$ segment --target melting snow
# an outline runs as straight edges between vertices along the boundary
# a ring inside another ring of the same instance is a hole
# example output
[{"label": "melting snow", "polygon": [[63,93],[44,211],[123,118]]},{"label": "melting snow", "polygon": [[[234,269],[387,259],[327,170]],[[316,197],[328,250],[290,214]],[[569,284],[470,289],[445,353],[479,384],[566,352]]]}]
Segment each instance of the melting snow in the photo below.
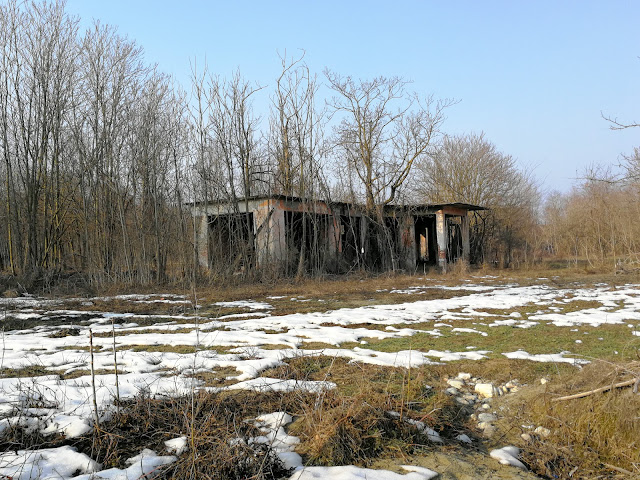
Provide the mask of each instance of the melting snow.
[{"label": "melting snow", "polygon": [[[52,375],[0,379],[0,432],[13,424],[48,434],[62,433],[71,438],[93,429],[90,375],[64,380],[57,375],[89,370],[89,327],[93,333],[95,369],[112,371],[114,361],[112,332],[116,333],[120,399],[131,398],[143,391],[156,395],[183,395],[203,386],[189,375],[232,366],[237,372],[228,378],[237,382],[222,389],[238,389],[318,392],[336,387],[332,382],[311,382],[259,377],[264,370],[281,365],[285,359],[306,354],[348,358],[352,361],[387,366],[409,367],[464,359],[481,360],[491,352],[470,347],[461,352],[405,350],[391,353],[367,348],[339,348],[344,343],[365,343],[365,338],[389,339],[413,336],[418,332],[438,337],[446,327],[455,333],[491,336],[491,328],[487,333],[475,328],[454,326],[453,322],[476,321],[485,316],[489,327],[528,328],[543,323],[564,327],[628,324],[630,336],[640,336],[640,289],[636,284],[613,288],[603,285],[590,288],[559,289],[551,286],[481,285],[467,284],[460,286],[421,286],[393,292],[418,294],[434,288],[464,292],[457,297],[309,313],[271,316],[272,305],[251,300],[215,303],[219,308],[245,308],[247,313],[232,313],[214,320],[190,315],[154,315],[64,310],[65,301],[30,298],[5,299],[5,319],[27,320],[42,319],[41,327],[4,331],[1,367],[15,369],[36,365]],[[254,419],[265,434],[254,441],[269,441],[287,465],[297,468],[295,480],[330,477],[342,479],[432,479],[435,472],[408,466],[406,475],[351,467],[302,467],[294,450],[296,439],[287,435],[283,427],[290,419],[282,412]],[[94,461],[69,447],[0,453],[0,475],[16,479],[55,478],[66,479],[79,472],[88,480],[98,467]],[[125,470],[111,469],[99,472],[101,478],[137,478],[175,459],[145,449]],[[108,418],[115,396],[115,374],[96,375],[96,400],[104,418]],[[589,363],[566,352],[533,355],[520,349],[514,352],[500,352],[507,357],[542,362]],[[112,300],[135,302],[189,303],[187,296],[158,294],[94,298],[92,302]],[[570,301],[598,301],[601,306],[561,313]],[[185,436],[166,442],[168,452],[178,454],[187,446]],[[509,446],[491,453],[502,461],[519,462]],[[195,353],[176,353],[178,345],[199,346],[204,349]],[[303,349],[305,342],[319,342],[333,347],[324,349]],[[536,313],[524,314],[508,310],[534,305]],[[48,321],[67,317],[68,325],[51,325]],[[153,351],[155,346],[176,346],[176,351]],[[91,306],[87,299],[72,299]],[[56,333],[68,328],[67,337]],[[432,326],[430,330],[423,329],[426,322]],[[138,326],[149,321],[154,325]]]},{"label": "melting snow", "polygon": [[514,446],[509,446],[499,449],[495,449],[490,452],[490,456],[500,461],[501,464],[510,465],[521,469],[526,470],[526,466],[517,458],[519,455],[519,449]]}]

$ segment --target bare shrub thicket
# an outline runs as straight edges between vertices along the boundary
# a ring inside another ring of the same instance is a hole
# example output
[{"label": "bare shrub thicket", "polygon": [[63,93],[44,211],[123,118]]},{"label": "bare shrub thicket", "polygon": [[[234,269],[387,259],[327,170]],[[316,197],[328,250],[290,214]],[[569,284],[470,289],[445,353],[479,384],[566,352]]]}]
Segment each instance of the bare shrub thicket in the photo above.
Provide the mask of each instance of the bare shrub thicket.
[{"label": "bare shrub thicket", "polygon": [[[640,272],[640,224],[638,220],[640,212],[640,147],[634,147],[631,154],[623,155],[618,171],[608,167],[594,166],[587,168],[581,181],[567,194],[555,193],[549,196],[544,207],[544,245],[549,255],[575,265],[584,264],[590,268],[614,269],[617,273]],[[640,126],[637,122],[622,122],[617,119],[603,115],[611,130],[636,129]]]}]

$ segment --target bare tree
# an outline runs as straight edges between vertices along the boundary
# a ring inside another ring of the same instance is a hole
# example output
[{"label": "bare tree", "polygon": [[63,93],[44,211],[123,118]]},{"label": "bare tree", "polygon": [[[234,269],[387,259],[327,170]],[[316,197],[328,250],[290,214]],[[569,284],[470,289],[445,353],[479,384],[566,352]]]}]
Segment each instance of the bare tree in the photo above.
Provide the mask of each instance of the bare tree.
[{"label": "bare tree", "polygon": [[181,198],[185,134],[184,99],[171,80],[143,62],[142,49],[134,43],[119,36],[113,28],[96,23],[80,36],[77,19],[65,14],[64,1],[20,2],[12,0],[0,6],[0,172],[2,176],[3,221],[0,227],[0,261],[14,273],[40,278],[73,269],[90,274],[93,280],[161,281],[165,278],[170,252],[179,252],[174,226],[185,224],[176,220],[182,215]]},{"label": "bare tree", "polygon": [[624,160],[623,167],[625,170],[625,177],[629,183],[633,184],[640,185],[640,147],[634,147],[632,154],[622,156]]},{"label": "bare tree", "polygon": [[230,80],[211,75],[206,68],[201,72],[194,71],[192,78],[193,106],[191,115],[193,126],[193,149],[198,180],[194,190],[201,201],[229,202],[235,213],[225,218],[224,225],[219,224],[218,234],[224,236],[227,240],[212,243],[246,246],[240,255],[229,255],[230,252],[210,252],[210,259],[215,259],[223,274],[237,271],[241,266],[248,273],[253,257],[254,232],[248,223],[248,216],[240,214],[239,201],[243,198],[246,212],[251,196],[267,192],[269,187],[269,174],[259,132],[259,117],[254,115],[252,102],[255,94],[263,88],[251,85],[237,71]]},{"label": "bare tree", "polygon": [[303,63],[304,53],[296,59],[281,58],[282,72],[276,82],[276,88],[272,101],[272,108],[270,126],[270,154],[275,160],[275,191],[285,195],[314,196],[324,181],[321,175],[323,151],[323,125],[324,113],[316,105],[316,96],[318,89],[317,77],[311,73],[308,66]]},{"label": "bare tree", "polygon": [[352,185],[354,195],[364,200],[367,218],[373,222],[363,229],[368,232],[367,238],[375,237],[375,243],[370,250],[388,251],[392,264],[394,256],[389,247],[392,242],[388,237],[383,214],[383,207],[392,203],[409,176],[415,163],[432,153],[435,141],[439,134],[446,108],[452,104],[453,100],[435,100],[432,96],[422,99],[415,94],[408,93],[406,89],[408,82],[398,77],[378,77],[372,80],[355,80],[325,69],[325,75],[334,95],[329,104],[331,115],[336,122],[334,139],[337,161],[347,166],[348,173],[356,177],[358,182]]},{"label": "bare tree", "polygon": [[298,59],[289,59],[285,56],[281,57],[282,71],[276,82],[276,87],[272,102],[269,151],[274,167],[274,192],[290,196],[300,196],[307,205],[294,228],[300,228],[302,233],[298,251],[294,252],[297,262],[296,270],[298,276],[303,275],[309,267],[316,272],[322,269],[322,252],[318,251],[319,217],[312,211],[319,191],[327,191],[322,177],[323,159],[323,113],[316,107],[317,79],[303,62],[304,52]]},{"label": "bare tree", "polygon": [[166,280],[166,274],[168,255],[177,239],[167,240],[172,237],[174,228],[180,221],[175,212],[181,208],[174,202],[180,199],[179,190],[180,186],[173,183],[180,171],[176,171],[174,156],[176,145],[181,136],[182,97],[176,93],[170,78],[163,74],[155,73],[145,80],[141,93],[134,125],[134,134],[131,145],[132,155],[131,161],[132,195],[137,206],[135,213],[138,240],[135,255],[137,272],[143,272],[149,281],[162,282]]},{"label": "bare tree", "polygon": [[262,87],[252,85],[242,77],[238,70],[230,80],[211,76],[209,82],[208,101],[210,105],[208,111],[212,137],[216,154],[220,155],[225,166],[231,195],[234,201],[239,191],[244,198],[248,198],[259,190],[259,183],[266,173],[262,160],[260,149],[257,138],[259,118],[253,114],[252,103],[252,98]]},{"label": "bare tree", "polygon": [[444,118],[444,110],[452,104],[452,100],[434,100],[432,96],[422,100],[416,95],[405,92],[408,82],[398,77],[387,78],[379,77],[369,81],[357,81],[326,70],[325,75],[335,94],[329,104],[331,115],[340,122],[335,128],[335,142],[340,152],[360,181],[367,209],[373,212],[376,207],[393,202],[399,189],[408,177],[415,162],[419,159],[429,154]]},{"label": "bare tree", "polygon": [[[142,49],[133,42],[118,35],[114,28],[96,23],[86,32],[82,42],[82,90],[78,98],[79,106],[75,113],[74,126],[82,186],[83,231],[82,252],[85,267],[90,265],[100,277],[104,272],[108,277],[114,273],[114,267],[121,259],[128,276],[133,271],[133,246],[127,226],[127,217],[135,199],[128,194],[134,186],[131,174],[131,140],[135,123],[136,106],[142,86],[151,69],[143,63]],[[115,247],[121,243],[124,248],[120,250]]]},{"label": "bare tree", "polygon": [[626,123],[618,120],[618,118],[605,115],[601,113],[602,118],[610,123],[609,128],[612,130],[622,130],[630,128],[635,128],[640,127],[640,123],[633,121],[629,123]]},{"label": "bare tree", "polygon": [[535,231],[536,210],[539,200],[538,189],[530,174],[518,167],[514,158],[501,152],[481,134],[445,137],[440,148],[430,156],[421,160],[412,188],[422,200],[433,203],[452,202],[470,203],[488,208],[486,212],[477,214],[472,225],[472,257],[479,262],[487,260],[498,261],[504,265],[511,265],[515,248],[522,248],[533,241],[526,236]]},{"label": "bare tree", "polygon": [[[63,224],[67,209],[66,196],[72,189],[62,161],[67,153],[66,127],[69,117],[76,77],[76,59],[78,51],[75,41],[78,20],[65,15],[63,2],[31,4],[26,9],[13,0],[0,8],[2,51],[3,51],[0,100],[2,104],[2,147],[5,164],[6,214],[9,220],[8,232],[11,269],[15,269],[15,252],[21,257],[21,268],[27,270],[61,268],[63,255]],[[25,247],[19,253],[14,237]]]}]

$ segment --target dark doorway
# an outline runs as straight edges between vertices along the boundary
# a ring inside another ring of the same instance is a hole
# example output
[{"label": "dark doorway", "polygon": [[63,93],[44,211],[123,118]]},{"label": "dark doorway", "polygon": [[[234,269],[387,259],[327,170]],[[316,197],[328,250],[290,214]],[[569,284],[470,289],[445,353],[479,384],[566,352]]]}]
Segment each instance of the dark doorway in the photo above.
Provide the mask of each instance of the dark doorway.
[{"label": "dark doorway", "polygon": [[250,268],[253,261],[254,245],[254,232],[253,213],[235,213],[209,216],[208,222],[209,230],[209,262],[211,268],[225,269],[229,268],[235,271]]},{"label": "dark doorway", "polygon": [[361,225],[361,217],[357,217],[348,215],[340,215],[340,240],[342,259],[342,270],[348,271],[355,267],[362,266],[362,247],[361,240],[362,236]]},{"label": "dark doorway", "polygon": [[414,216],[415,234],[416,256],[416,262],[417,266],[433,265],[437,265],[437,249],[436,226],[436,221],[435,216]]},{"label": "dark doorway", "polygon": [[447,262],[456,262],[462,255],[462,245],[461,222],[460,217],[447,217],[448,240],[447,257]]},{"label": "dark doorway", "polygon": [[292,273],[299,271],[301,261],[303,264],[303,270],[309,272],[324,271],[327,254],[329,250],[329,227],[332,219],[329,215],[309,213],[285,211],[285,222],[288,263],[287,269]]}]

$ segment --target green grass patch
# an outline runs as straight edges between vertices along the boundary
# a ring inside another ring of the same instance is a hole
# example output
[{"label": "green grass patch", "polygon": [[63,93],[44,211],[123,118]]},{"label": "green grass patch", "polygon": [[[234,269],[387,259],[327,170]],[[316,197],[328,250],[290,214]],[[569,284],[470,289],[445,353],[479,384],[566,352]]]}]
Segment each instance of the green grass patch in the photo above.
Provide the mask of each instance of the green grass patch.
[{"label": "green grass patch", "polygon": [[454,325],[460,325],[489,333],[486,337],[475,333],[453,332],[446,327],[439,327],[442,336],[435,336],[425,333],[418,333],[409,337],[382,339],[369,338],[361,347],[386,352],[395,352],[405,350],[417,350],[425,352],[432,350],[466,351],[468,346],[473,346],[480,350],[490,350],[494,356],[522,349],[531,354],[545,354],[569,351],[574,356],[615,360],[631,360],[636,358],[640,347],[640,337],[632,336],[631,329],[624,325],[602,325],[598,327],[585,326],[575,327],[560,327],[543,323],[526,329],[509,326],[490,327],[471,324],[468,322],[450,323]]},{"label": "green grass patch", "polygon": [[26,365],[19,368],[0,368],[0,377],[5,378],[19,378],[40,376],[49,375],[55,375],[56,373],[49,370],[43,365]]}]

